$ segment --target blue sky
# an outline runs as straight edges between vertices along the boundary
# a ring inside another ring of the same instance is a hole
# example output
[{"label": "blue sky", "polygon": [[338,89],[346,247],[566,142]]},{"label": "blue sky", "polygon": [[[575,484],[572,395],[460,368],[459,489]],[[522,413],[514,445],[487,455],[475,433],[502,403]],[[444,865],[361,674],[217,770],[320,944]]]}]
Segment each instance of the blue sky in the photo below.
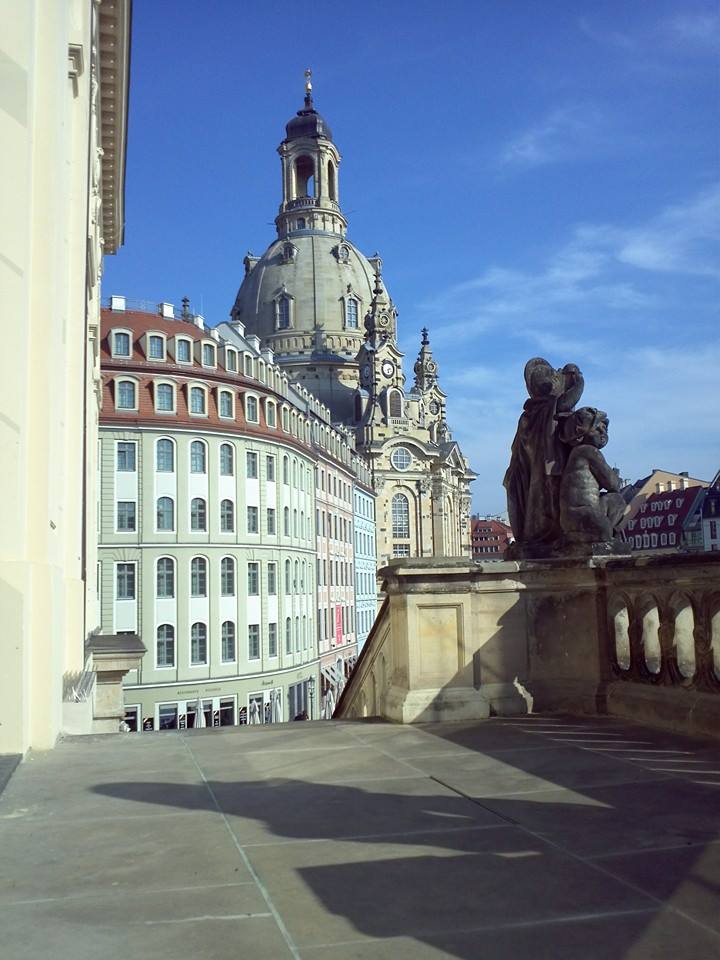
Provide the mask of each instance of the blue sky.
[{"label": "blue sky", "polygon": [[342,155],[339,189],[351,239],[364,253],[382,255],[387,286],[399,310],[400,337],[410,381],[421,327],[427,324],[448,400],[450,426],[480,477],[474,485],[474,510],[493,514],[505,510],[502,478],[524,396],[524,361],[539,354],[557,365],[575,361],[586,375],[584,402],[607,410],[611,420],[606,458],[634,479],[658,466],[709,479],[720,465],[718,277],[720,272],[718,155],[720,16],[715,2],[511,2],[396,0],[358,4],[178,0],[171,4],[136,0],[134,7],[125,247],[105,264],[104,293],[178,303],[185,294],[213,325],[225,319],[241,280],[245,252],[261,253],[274,237],[273,221],[280,198],[279,145],[287,121],[302,104],[304,67],[312,67],[316,106],[329,122]]}]

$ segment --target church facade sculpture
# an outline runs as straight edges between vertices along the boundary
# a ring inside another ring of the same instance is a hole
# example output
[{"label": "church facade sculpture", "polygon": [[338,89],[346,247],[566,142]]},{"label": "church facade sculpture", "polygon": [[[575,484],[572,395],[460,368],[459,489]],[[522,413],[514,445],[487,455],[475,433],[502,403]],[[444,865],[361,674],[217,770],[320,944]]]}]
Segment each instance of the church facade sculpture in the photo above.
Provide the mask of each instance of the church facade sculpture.
[{"label": "church facade sculpture", "polygon": [[608,465],[601,451],[608,441],[608,415],[594,407],[574,409],[584,390],[584,379],[578,367],[570,363],[557,370],[543,358],[532,358],[526,365],[524,373],[529,398],[525,403],[511,450],[511,461],[505,476],[509,517],[516,539],[513,551],[515,557],[538,558],[558,556],[627,552],[617,530],[626,506],[618,471]]}]

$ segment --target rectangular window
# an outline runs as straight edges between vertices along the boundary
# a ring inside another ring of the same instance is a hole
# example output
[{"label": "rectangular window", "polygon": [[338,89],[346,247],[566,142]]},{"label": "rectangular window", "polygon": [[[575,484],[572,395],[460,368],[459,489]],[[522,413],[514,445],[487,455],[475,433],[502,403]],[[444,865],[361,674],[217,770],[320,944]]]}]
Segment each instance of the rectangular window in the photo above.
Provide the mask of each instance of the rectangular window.
[{"label": "rectangular window", "polygon": [[117,457],[116,462],[116,468],[118,472],[136,472],[136,445],[134,442],[120,441],[117,444],[116,453]]},{"label": "rectangular window", "polygon": [[247,452],[246,457],[246,476],[250,479],[256,479],[258,476],[258,454],[254,452]]},{"label": "rectangular window", "polygon": [[268,595],[272,596],[277,594],[277,567],[275,562],[269,562],[267,566],[268,591]]},{"label": "rectangular window", "polygon": [[183,339],[178,339],[176,342],[176,358],[178,362],[187,363],[191,363],[191,341]]},{"label": "rectangular window", "polygon": [[266,480],[269,482],[275,482],[275,458],[272,456],[266,456]]},{"label": "rectangular window", "polygon": [[258,624],[250,624],[248,627],[248,659],[259,659],[260,655],[260,628]]},{"label": "rectangular window", "polygon": [[276,408],[274,403],[269,403],[269,401],[266,405],[266,418],[267,426],[272,428],[276,428]]},{"label": "rectangular window", "polygon": [[136,600],[135,579],[135,572],[136,568],[134,563],[118,563],[116,566],[116,600]]},{"label": "rectangular window", "polygon": [[247,570],[247,592],[248,596],[259,596],[259,562],[249,562]]},{"label": "rectangular window", "polygon": [[409,544],[393,544],[393,557],[410,557],[410,548]]},{"label": "rectangular window", "polygon": [[117,530],[120,532],[132,532],[136,530],[136,503],[133,501],[119,501],[117,504]]},{"label": "rectangular window", "polygon": [[278,652],[277,645],[277,623],[268,623],[268,653],[269,657],[277,657]]},{"label": "rectangular window", "polygon": [[276,512],[274,508],[267,508],[267,531],[268,535],[276,535]]},{"label": "rectangular window", "polygon": [[231,372],[237,372],[237,356],[235,351],[230,349],[226,348],[225,359],[225,365],[227,370]]},{"label": "rectangular window", "polygon": [[156,359],[163,360],[165,355],[164,338],[157,335],[149,335],[149,342],[148,357],[151,359]]},{"label": "rectangular window", "polygon": [[255,506],[247,506],[247,532],[251,534],[255,534],[259,533],[259,529],[258,508]]},{"label": "rectangular window", "polygon": [[222,624],[221,641],[221,654],[223,662],[230,662],[235,660],[235,624],[231,621],[227,621]]}]

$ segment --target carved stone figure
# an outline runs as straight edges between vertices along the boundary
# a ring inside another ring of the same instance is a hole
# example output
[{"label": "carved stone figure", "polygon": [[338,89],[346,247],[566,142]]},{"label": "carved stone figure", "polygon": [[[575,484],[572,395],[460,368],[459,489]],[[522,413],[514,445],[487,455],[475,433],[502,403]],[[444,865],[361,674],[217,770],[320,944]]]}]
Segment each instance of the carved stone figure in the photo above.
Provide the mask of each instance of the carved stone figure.
[{"label": "carved stone figure", "polygon": [[582,394],[585,382],[577,366],[568,363],[561,369],[555,369],[543,358],[533,358],[526,364],[524,374],[530,398],[526,401],[512,446],[511,461],[503,482],[507,492],[509,518],[520,553],[541,556],[551,553],[561,534],[559,522],[559,491],[561,477],[569,451],[559,436],[560,423],[573,409]]},{"label": "carved stone figure", "polygon": [[565,539],[571,543],[595,543],[612,541],[617,535],[617,527],[625,511],[626,503],[619,491],[621,484],[619,472],[609,466],[600,450],[607,444],[609,420],[605,412],[592,407],[583,407],[569,416],[563,424],[562,439],[570,449],[560,485],[560,523]]}]

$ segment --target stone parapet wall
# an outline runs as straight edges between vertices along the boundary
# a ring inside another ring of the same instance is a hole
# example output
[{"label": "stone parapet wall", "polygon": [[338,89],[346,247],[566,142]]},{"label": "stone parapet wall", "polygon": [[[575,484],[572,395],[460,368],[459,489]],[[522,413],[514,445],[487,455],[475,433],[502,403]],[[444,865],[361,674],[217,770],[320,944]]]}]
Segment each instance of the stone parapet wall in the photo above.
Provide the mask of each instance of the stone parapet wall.
[{"label": "stone parapet wall", "polygon": [[642,558],[612,558],[476,563],[460,560],[396,560],[381,571],[387,598],[336,711],[335,717],[379,716],[399,722],[452,721],[539,711],[611,713],[707,735],[720,734],[720,556],[706,555]]}]

